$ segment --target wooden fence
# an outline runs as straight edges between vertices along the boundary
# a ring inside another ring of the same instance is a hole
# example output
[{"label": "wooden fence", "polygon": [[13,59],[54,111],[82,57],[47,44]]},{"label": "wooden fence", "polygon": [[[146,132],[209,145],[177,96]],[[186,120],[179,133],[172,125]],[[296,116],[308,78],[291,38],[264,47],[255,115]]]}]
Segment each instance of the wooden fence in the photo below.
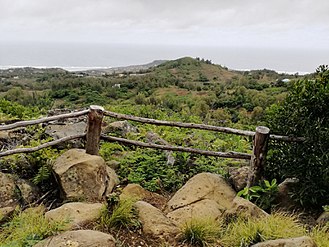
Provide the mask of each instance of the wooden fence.
[{"label": "wooden fence", "polygon": [[[301,142],[305,139],[301,137],[292,137],[276,135],[271,135],[269,128],[262,126],[258,126],[255,132],[223,127],[202,124],[175,122],[158,120],[139,117],[107,111],[102,107],[93,105],[87,110],[54,116],[42,118],[35,120],[23,121],[5,125],[0,125],[0,131],[10,130],[17,128],[69,118],[74,118],[88,114],[87,127],[86,133],[66,137],[46,143],[36,147],[26,148],[19,148],[0,152],[0,157],[21,153],[28,153],[37,151],[41,149],[59,144],[74,139],[86,138],[86,146],[85,144],[86,153],[94,155],[98,155],[99,149],[99,144],[101,139],[112,142],[119,142],[125,144],[133,145],[141,147],[165,150],[187,152],[210,156],[229,158],[250,160],[251,172],[249,178],[248,186],[255,184],[261,178],[267,151],[267,144],[269,139],[291,142]],[[114,137],[101,134],[102,121],[104,116],[134,121],[147,124],[206,130],[253,137],[253,153],[251,154],[229,151],[231,152],[220,152],[196,149],[178,146],[154,144]]]}]

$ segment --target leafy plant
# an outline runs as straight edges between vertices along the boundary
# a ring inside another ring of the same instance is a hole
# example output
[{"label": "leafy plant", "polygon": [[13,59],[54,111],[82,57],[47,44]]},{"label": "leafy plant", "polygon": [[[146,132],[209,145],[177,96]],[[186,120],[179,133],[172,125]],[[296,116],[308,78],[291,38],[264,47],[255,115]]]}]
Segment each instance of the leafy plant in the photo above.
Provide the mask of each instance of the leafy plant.
[{"label": "leafy plant", "polygon": [[267,180],[262,181],[259,186],[245,187],[243,190],[239,191],[237,195],[243,197],[248,200],[253,202],[263,209],[266,210],[270,209],[273,202],[275,198],[275,196],[278,190],[278,187],[276,179],[274,179],[270,182]]},{"label": "leafy plant", "polygon": [[221,230],[221,228],[220,224],[216,221],[212,219],[191,219],[193,220],[189,221],[182,227],[183,241],[191,245],[196,246],[208,246],[213,243],[219,238]]}]

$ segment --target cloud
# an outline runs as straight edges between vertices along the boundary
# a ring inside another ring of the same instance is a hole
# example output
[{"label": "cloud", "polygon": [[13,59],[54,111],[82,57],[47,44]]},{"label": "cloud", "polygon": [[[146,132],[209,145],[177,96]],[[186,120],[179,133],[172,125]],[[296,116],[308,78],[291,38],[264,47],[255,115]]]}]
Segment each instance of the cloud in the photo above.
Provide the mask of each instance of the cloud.
[{"label": "cloud", "polygon": [[135,0],[52,0],[0,0],[0,33],[4,33],[0,39],[17,40],[36,40],[101,42],[172,43],[205,45],[269,45],[292,46],[296,43],[300,46],[326,46],[329,35],[329,1],[323,0],[289,0],[251,0],[247,1],[235,0]]}]

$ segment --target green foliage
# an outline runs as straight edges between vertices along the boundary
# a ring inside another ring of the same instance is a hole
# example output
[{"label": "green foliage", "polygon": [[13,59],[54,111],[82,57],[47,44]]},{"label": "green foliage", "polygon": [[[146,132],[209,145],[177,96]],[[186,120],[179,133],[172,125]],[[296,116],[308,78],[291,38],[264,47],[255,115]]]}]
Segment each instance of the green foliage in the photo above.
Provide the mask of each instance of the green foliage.
[{"label": "green foliage", "polygon": [[44,210],[41,206],[37,208],[31,208],[26,210],[22,212],[18,211],[11,220],[11,221],[3,225],[0,234],[0,240],[1,246],[22,247],[32,247],[38,242],[50,236],[54,235],[60,231],[64,230],[65,226],[64,222],[48,221],[44,216]]},{"label": "green foliage", "polygon": [[265,210],[269,210],[271,208],[272,204],[275,199],[276,194],[278,191],[278,187],[276,179],[274,179],[270,182],[266,180],[262,181],[259,186],[245,187],[243,190],[239,191],[237,195],[242,197],[248,200],[253,202],[260,207]]},{"label": "green foliage", "polygon": [[101,229],[122,228],[128,228],[126,229],[138,228],[140,227],[140,223],[138,220],[138,218],[134,208],[134,204],[137,200],[134,198],[124,198],[118,202],[116,201],[115,200],[114,205],[106,206],[102,209],[99,225]]},{"label": "green foliage", "polygon": [[216,221],[212,219],[192,219],[184,224],[182,228],[182,234],[183,242],[189,244],[193,246],[209,246],[213,243],[219,238],[221,230],[221,228],[220,224]]},{"label": "green foliage", "polygon": [[27,107],[15,102],[9,101],[5,99],[0,99],[0,111],[3,115],[2,118],[0,113],[0,120],[2,119],[6,120],[7,119],[15,118],[22,119],[28,119],[36,117],[39,117],[41,114],[40,110],[36,107]]},{"label": "green foliage", "polygon": [[328,105],[329,99],[329,89],[328,66],[321,66],[317,71],[315,80],[301,80],[292,84],[287,98],[282,104],[272,106],[267,112],[267,124],[273,133],[291,136],[300,136],[305,137],[305,141],[301,143],[270,142],[269,147],[267,171],[267,177],[275,177],[281,180],[285,178],[292,177],[298,178],[300,182],[293,194],[293,198],[297,200],[302,204],[306,206],[329,204],[329,141],[329,109]]}]

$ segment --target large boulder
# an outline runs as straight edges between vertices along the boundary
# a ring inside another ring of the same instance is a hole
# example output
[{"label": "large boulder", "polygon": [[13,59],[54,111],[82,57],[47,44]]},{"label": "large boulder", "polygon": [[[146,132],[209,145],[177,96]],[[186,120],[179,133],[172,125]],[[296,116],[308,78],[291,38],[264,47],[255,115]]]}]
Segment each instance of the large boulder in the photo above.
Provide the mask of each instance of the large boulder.
[{"label": "large boulder", "polygon": [[61,186],[63,199],[74,201],[89,201],[93,202],[102,200],[107,194],[110,194],[114,186],[118,183],[118,179],[115,173],[111,168],[107,167],[104,160],[99,156],[86,154],[85,150],[77,149],[71,149],[60,156],[55,162],[53,169],[57,175]]},{"label": "large boulder", "polygon": [[178,226],[182,226],[187,222],[189,222],[194,219],[207,219],[216,220],[220,218],[223,214],[223,212],[215,201],[207,199],[203,199],[203,200],[195,202],[194,203],[177,209],[173,211],[168,213],[167,216],[170,219]]},{"label": "large boulder", "polygon": [[144,234],[149,234],[155,237],[163,238],[167,238],[171,236],[173,237],[178,235],[179,231],[178,227],[174,225],[172,221],[165,216],[160,210],[148,203],[143,201],[139,201],[135,203],[136,210],[137,208],[139,218],[142,223],[143,229]]},{"label": "large boulder", "polygon": [[101,203],[91,203],[73,202],[71,203],[67,203],[58,208],[46,212],[45,217],[51,221],[63,221],[67,222],[66,229],[70,229],[70,230],[78,228],[88,224],[95,221],[100,217],[101,211],[104,205]]},{"label": "large boulder", "polygon": [[0,208],[0,224],[5,221],[10,217],[12,216],[15,211],[15,207],[3,207],[5,208]]},{"label": "large boulder", "polygon": [[317,247],[316,243],[309,237],[305,236],[301,237],[288,239],[280,239],[267,241],[256,244],[251,246],[252,247]]},{"label": "large boulder", "polygon": [[291,194],[298,184],[299,180],[295,178],[288,178],[278,185],[278,192],[275,199],[275,203],[279,206],[278,207],[284,208],[289,210],[290,209],[298,208],[299,206],[296,201],[293,200],[290,195],[292,195]]},{"label": "large boulder", "polygon": [[76,231],[68,231],[58,235],[50,237],[38,243],[34,247],[72,247],[115,247],[115,240],[112,235],[104,233],[98,231],[88,230],[78,230]]},{"label": "large boulder", "polygon": [[38,188],[31,183],[25,180],[15,178],[13,175],[0,172],[0,208],[4,207],[8,207],[17,205],[18,203],[23,204],[30,204],[39,198],[39,192]]},{"label": "large boulder", "polygon": [[327,211],[324,212],[320,215],[316,221],[317,224],[322,226],[327,224],[329,221],[329,212]]},{"label": "large boulder", "polygon": [[126,134],[131,132],[134,133],[138,132],[138,129],[132,125],[126,120],[122,121],[118,121],[110,123],[110,124],[105,127],[103,127],[102,132],[105,133],[109,133],[114,132],[119,133],[122,135],[126,135]]},{"label": "large boulder", "polygon": [[236,193],[232,188],[220,175],[209,173],[200,173],[193,177],[179,190],[176,193],[169,201],[167,204],[166,212],[174,211],[175,210],[202,200],[207,199],[215,201],[220,209],[225,210],[232,207],[232,202],[236,195]]}]

